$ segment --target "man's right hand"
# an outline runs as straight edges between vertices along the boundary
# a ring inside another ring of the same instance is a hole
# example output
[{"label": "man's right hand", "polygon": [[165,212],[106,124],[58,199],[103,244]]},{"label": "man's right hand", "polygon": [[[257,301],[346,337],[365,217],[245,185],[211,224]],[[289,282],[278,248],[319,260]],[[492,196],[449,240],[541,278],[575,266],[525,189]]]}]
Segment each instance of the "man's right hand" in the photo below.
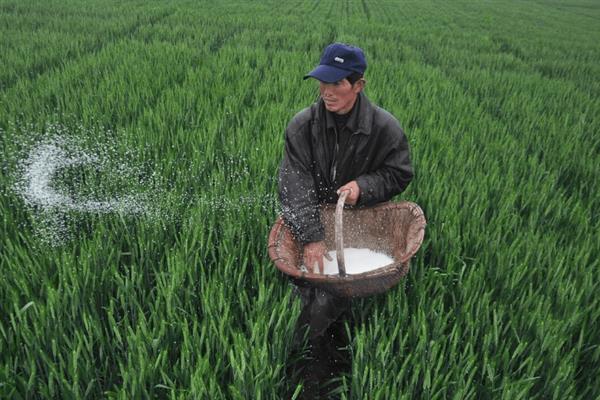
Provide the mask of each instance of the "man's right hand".
[{"label": "man's right hand", "polygon": [[327,248],[324,241],[314,242],[308,243],[304,245],[303,258],[303,263],[310,273],[315,273],[315,265],[318,265],[319,274],[323,274],[324,270],[324,266],[323,257],[327,257],[327,260],[332,261],[332,259],[327,253]]}]

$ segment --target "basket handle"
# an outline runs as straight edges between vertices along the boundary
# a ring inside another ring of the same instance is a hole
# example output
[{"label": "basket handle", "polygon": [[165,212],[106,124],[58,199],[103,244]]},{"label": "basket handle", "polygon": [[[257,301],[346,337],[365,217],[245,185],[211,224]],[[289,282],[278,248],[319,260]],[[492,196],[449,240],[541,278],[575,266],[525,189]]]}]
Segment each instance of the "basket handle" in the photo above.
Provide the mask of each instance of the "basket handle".
[{"label": "basket handle", "polygon": [[343,231],[343,211],[346,198],[350,192],[350,190],[344,190],[340,192],[339,197],[336,208],[335,217],[335,236],[336,252],[338,268],[340,277],[346,276],[346,272],[344,258]]}]

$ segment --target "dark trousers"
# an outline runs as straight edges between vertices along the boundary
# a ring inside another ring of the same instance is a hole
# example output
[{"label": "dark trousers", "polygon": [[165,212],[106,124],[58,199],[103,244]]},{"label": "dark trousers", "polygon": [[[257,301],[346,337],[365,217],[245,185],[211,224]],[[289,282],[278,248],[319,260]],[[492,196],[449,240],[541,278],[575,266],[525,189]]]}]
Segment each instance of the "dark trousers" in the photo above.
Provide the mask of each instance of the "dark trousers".
[{"label": "dark trousers", "polygon": [[[296,362],[288,368],[288,376],[293,384],[292,393],[298,383],[303,382],[305,386],[299,399],[312,399],[327,398],[326,393],[335,387],[335,383],[330,381],[344,373],[350,373],[351,363],[347,348],[350,341],[344,326],[350,315],[350,300],[334,296],[325,291],[312,287],[305,287],[295,286],[295,290],[302,302],[302,310],[297,322],[294,337],[292,356],[297,358]],[[308,353],[303,356],[300,352],[304,346],[307,339]]]}]

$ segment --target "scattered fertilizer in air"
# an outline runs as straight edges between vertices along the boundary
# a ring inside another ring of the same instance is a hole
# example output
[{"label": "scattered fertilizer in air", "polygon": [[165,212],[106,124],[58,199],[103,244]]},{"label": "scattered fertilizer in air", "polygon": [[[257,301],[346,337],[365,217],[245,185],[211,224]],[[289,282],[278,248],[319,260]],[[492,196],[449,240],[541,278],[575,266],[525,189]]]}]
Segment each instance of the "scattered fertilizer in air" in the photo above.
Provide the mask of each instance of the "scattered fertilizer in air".
[{"label": "scattered fertilizer in air", "polygon": [[[13,151],[9,153],[11,161],[2,167],[12,178],[11,188],[23,201],[30,216],[30,221],[38,239],[45,244],[58,246],[66,243],[78,235],[80,229],[91,229],[99,218],[108,219],[114,214],[130,221],[134,218],[164,224],[166,218],[178,218],[173,210],[181,210],[183,205],[202,210],[202,215],[247,212],[262,216],[275,213],[278,205],[277,197],[273,194],[235,193],[219,193],[214,187],[186,198],[176,191],[169,191],[170,181],[159,171],[160,165],[149,165],[137,152],[126,149],[115,140],[116,134],[109,130],[89,130],[81,126],[70,129],[59,124],[45,125],[43,132],[38,132],[34,126],[13,127],[13,134],[20,139],[14,142]],[[232,157],[224,161],[226,174],[231,182],[246,180],[250,174],[246,159]]]},{"label": "scattered fertilizer in air", "polygon": [[119,154],[114,146],[97,141],[92,145],[84,145],[82,141],[61,132],[63,135],[52,134],[28,145],[22,159],[18,161],[15,190],[32,212],[32,224],[41,240],[51,245],[59,245],[65,243],[73,234],[72,227],[85,220],[86,215],[105,215],[113,213],[123,216],[137,216],[154,217],[157,209],[150,206],[153,197],[160,193],[145,182],[149,175],[125,159],[125,155]]},{"label": "scattered fertilizer in air", "polygon": [[205,206],[212,212],[222,213],[225,212],[239,212],[251,208],[257,208],[264,212],[270,212],[278,207],[279,204],[277,195],[269,194],[263,196],[241,195],[236,197],[214,194],[216,195],[208,195],[199,197],[197,201],[199,205]]},{"label": "scattered fertilizer in air", "polygon": [[97,199],[93,198],[77,199],[61,190],[57,189],[53,181],[58,171],[67,167],[91,165],[100,171],[104,170],[106,160],[102,160],[95,154],[89,154],[76,147],[70,146],[70,156],[63,146],[67,144],[58,139],[47,143],[41,144],[33,148],[28,157],[24,162],[24,171],[21,183],[21,193],[27,204],[40,207],[43,211],[66,211],[70,210],[97,213],[108,213],[115,212],[137,214],[146,212],[147,208],[139,196],[129,194],[107,199]]},{"label": "scattered fertilizer in air", "polygon": [[[348,274],[358,274],[374,270],[385,266],[394,263],[393,259],[387,255],[364,248],[344,248],[344,260],[346,272]],[[330,275],[337,275],[339,272],[337,262],[337,252],[335,250],[327,252],[333,261],[330,261],[324,258],[324,273]]]}]

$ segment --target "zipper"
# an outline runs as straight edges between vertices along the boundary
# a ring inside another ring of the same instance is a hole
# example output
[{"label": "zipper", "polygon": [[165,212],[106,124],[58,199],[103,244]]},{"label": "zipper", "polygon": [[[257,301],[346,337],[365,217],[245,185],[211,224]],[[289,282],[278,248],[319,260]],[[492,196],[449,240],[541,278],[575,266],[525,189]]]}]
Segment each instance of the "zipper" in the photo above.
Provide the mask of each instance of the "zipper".
[{"label": "zipper", "polygon": [[335,140],[336,138],[335,145],[333,159],[330,173],[331,175],[331,179],[332,183],[334,183],[336,178],[337,162],[338,155],[339,149],[339,138],[337,129],[338,128],[334,129],[335,133]]}]

